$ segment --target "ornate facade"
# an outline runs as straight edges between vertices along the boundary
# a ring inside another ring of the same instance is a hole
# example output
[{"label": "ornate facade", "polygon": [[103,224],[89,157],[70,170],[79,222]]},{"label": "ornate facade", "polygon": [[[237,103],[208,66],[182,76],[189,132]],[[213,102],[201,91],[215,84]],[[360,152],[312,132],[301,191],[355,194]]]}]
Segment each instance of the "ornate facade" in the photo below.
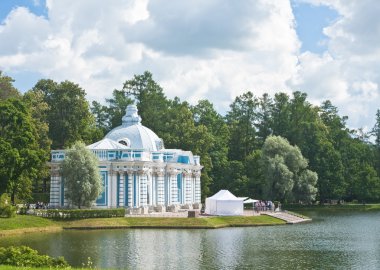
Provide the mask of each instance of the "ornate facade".
[{"label": "ornate facade", "polygon": [[[110,131],[103,140],[87,146],[99,158],[99,172],[102,176],[103,190],[94,205],[99,208],[129,207],[134,208],[151,206],[188,205],[201,202],[201,184],[200,179],[202,167],[199,156],[194,156],[191,152],[177,149],[165,149],[163,142],[153,131],[141,124],[141,119],[137,112],[137,108],[134,104],[127,107],[122,125]],[[70,207],[69,203],[65,198],[65,188],[64,181],[59,173],[60,164],[65,158],[65,150],[52,150],[50,207]]]}]

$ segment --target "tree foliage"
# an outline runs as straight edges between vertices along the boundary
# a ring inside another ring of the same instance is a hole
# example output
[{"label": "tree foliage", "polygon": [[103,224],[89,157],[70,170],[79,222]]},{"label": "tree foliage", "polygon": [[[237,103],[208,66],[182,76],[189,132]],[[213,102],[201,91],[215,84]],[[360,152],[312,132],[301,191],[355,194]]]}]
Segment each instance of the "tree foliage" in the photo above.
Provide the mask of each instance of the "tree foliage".
[{"label": "tree foliage", "polygon": [[10,98],[20,98],[21,94],[19,92],[13,85],[14,80],[11,77],[4,75],[2,71],[0,69],[0,100],[4,100]]},{"label": "tree foliage", "polygon": [[44,166],[45,160],[41,149],[39,148],[37,138],[37,130],[32,119],[30,111],[21,100],[13,99],[8,99],[4,101],[0,101],[0,194],[6,192],[10,194],[12,203],[14,203],[16,195],[20,199],[25,199],[31,196],[32,181],[38,174],[39,169]]},{"label": "tree foliage", "polygon": [[97,135],[98,132],[95,127],[95,121],[93,115],[91,114],[88,102],[85,98],[85,91],[78,85],[69,81],[58,83],[51,80],[39,80],[33,89],[35,92],[40,91],[43,95],[43,100],[48,104],[47,122],[49,126],[49,137],[52,141],[52,149],[62,149],[73,144],[76,140],[82,140],[89,143],[95,139],[99,139],[100,134]]},{"label": "tree foliage", "polygon": [[102,185],[98,167],[98,161],[95,155],[89,150],[88,150],[83,142],[75,142],[71,148],[66,150],[66,155],[61,167],[61,173],[64,183],[66,189],[65,196],[71,203],[79,208],[83,206],[90,207],[91,205],[101,193],[102,189]]},{"label": "tree foliage", "polygon": [[274,199],[284,201],[297,201],[310,202],[314,201],[317,191],[316,185],[318,177],[316,173],[307,169],[308,163],[297,146],[291,146],[287,140],[278,136],[269,136],[266,140],[262,149],[262,164],[265,180],[263,190],[264,191],[263,195],[268,199]]}]

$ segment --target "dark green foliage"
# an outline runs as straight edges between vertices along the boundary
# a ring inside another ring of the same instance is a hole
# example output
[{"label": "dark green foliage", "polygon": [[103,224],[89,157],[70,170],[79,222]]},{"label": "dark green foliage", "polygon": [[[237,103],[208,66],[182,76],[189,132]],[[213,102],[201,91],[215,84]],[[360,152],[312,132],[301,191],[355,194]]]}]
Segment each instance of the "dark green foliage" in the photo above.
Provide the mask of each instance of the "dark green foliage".
[{"label": "dark green foliage", "polygon": [[64,259],[63,257],[53,258],[46,255],[41,255],[37,253],[39,252],[28,247],[24,246],[15,247],[11,246],[6,248],[0,247],[0,265],[8,265],[20,267],[43,267],[64,268],[69,267],[68,263]]},{"label": "dark green foliage", "polygon": [[19,92],[13,85],[14,80],[10,77],[5,75],[4,76],[1,70],[0,72],[0,100],[5,100],[9,98],[20,98],[20,96],[21,96]]},{"label": "dark green foliage", "polygon": [[256,134],[255,121],[257,120],[257,116],[258,100],[253,96],[252,92],[248,92],[236,98],[234,102],[230,105],[231,109],[227,114],[226,119],[227,119],[227,123],[230,129],[229,156],[230,160],[243,160],[257,147],[256,140]]},{"label": "dark green foliage", "polygon": [[129,97],[136,101],[139,113],[142,119],[142,124],[150,128],[159,134],[163,129],[164,124],[163,119],[164,119],[170,102],[169,101],[164,94],[162,87],[154,81],[151,72],[146,71],[141,75],[135,75],[132,80],[127,80],[124,84],[123,88],[123,92]]},{"label": "dark green foliage", "polygon": [[90,111],[90,108],[88,102],[85,98],[85,91],[78,85],[69,81],[58,83],[51,80],[39,80],[33,89],[33,91],[39,91],[43,93],[43,99],[47,104],[49,108],[47,114],[47,122],[49,126],[49,137],[52,141],[52,149],[62,149],[71,146],[75,141],[80,140],[90,143],[99,138],[103,134],[95,127],[95,120]]},{"label": "dark green foliage", "polygon": [[120,208],[118,209],[74,209],[66,210],[62,209],[46,210],[35,210],[38,215],[41,216],[57,220],[72,220],[77,219],[98,218],[125,217],[125,208]]},{"label": "dark green foliage", "polygon": [[21,100],[13,99],[8,99],[4,101],[0,101],[0,193],[6,192],[10,194],[12,203],[14,203],[16,195],[21,199],[26,199],[30,197],[32,186],[32,180],[36,178],[41,167],[43,167],[46,161],[43,152],[45,151],[39,148],[38,141],[37,128],[29,110]]}]

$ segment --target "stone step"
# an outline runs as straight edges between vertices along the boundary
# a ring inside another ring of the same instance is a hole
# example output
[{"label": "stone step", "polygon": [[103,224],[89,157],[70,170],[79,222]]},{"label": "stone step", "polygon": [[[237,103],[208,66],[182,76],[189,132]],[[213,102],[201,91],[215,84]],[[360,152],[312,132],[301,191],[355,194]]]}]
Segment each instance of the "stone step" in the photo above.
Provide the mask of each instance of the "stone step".
[{"label": "stone step", "polygon": [[311,221],[311,219],[305,218],[295,215],[291,213],[285,212],[265,212],[260,214],[264,214],[267,215],[283,220],[289,224],[293,224],[298,223]]}]

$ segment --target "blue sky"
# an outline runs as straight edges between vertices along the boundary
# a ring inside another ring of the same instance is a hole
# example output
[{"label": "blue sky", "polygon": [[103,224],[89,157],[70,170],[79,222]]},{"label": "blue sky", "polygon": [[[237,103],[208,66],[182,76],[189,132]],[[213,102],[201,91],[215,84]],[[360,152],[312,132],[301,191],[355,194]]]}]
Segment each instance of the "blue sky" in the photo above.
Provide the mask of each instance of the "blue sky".
[{"label": "blue sky", "polygon": [[1,0],[0,3],[0,20],[3,21],[7,16],[11,10],[19,6],[23,6],[27,7],[30,11],[36,14],[36,15],[45,16],[47,15],[47,11],[46,7],[45,2],[44,0]]},{"label": "blue sky", "polygon": [[234,98],[250,89],[257,97],[267,92],[272,95],[279,90],[290,93],[295,90],[306,91],[311,102],[318,104],[329,98],[340,110],[341,114],[349,116],[349,123],[353,128],[363,127],[366,131],[372,127],[376,110],[380,103],[379,84],[380,55],[377,46],[380,42],[380,6],[376,0],[359,1],[353,0],[249,0],[234,2],[226,0],[201,0],[168,2],[164,0],[81,0],[0,0],[0,70],[15,79],[15,86],[22,91],[29,90],[40,78],[50,78],[57,81],[68,80],[78,83],[86,90],[89,99],[102,101],[111,95],[113,89],[121,87],[124,81],[147,70],[152,72],[156,81],[161,84],[170,98],[177,96],[194,104],[200,99],[208,98],[213,103],[219,112],[224,113]]},{"label": "blue sky", "polygon": [[326,6],[321,5],[317,6],[307,3],[301,3],[293,2],[292,5],[293,13],[295,17],[297,34],[302,44],[301,51],[309,51],[317,53],[323,53],[327,49],[325,44],[327,37],[323,33],[323,28],[331,24],[338,18],[339,14],[333,9]]}]

